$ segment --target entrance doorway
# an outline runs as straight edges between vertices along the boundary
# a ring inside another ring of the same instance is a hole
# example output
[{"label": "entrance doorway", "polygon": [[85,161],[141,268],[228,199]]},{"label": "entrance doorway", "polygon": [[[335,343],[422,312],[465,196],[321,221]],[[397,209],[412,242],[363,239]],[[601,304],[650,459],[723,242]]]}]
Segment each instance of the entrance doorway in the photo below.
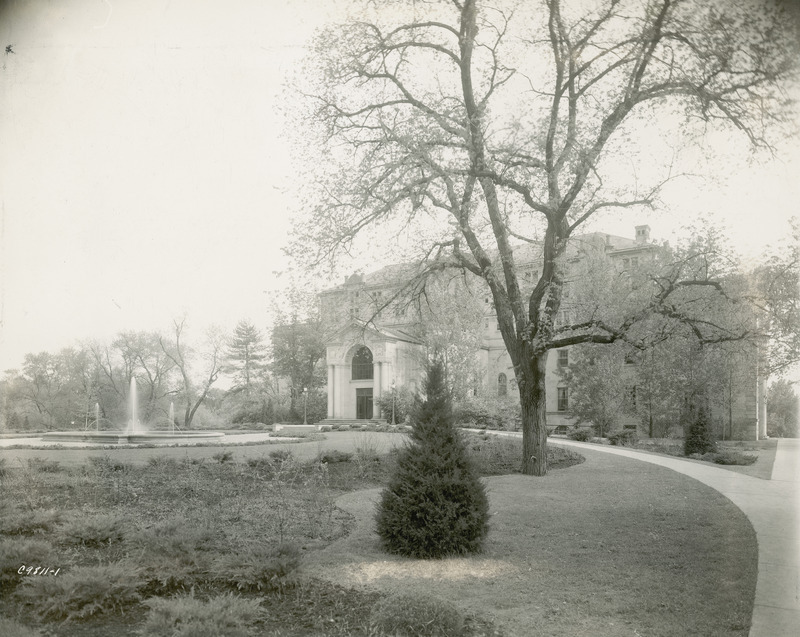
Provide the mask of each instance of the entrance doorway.
[{"label": "entrance doorway", "polygon": [[356,418],[369,420],[373,418],[373,388],[356,388]]}]

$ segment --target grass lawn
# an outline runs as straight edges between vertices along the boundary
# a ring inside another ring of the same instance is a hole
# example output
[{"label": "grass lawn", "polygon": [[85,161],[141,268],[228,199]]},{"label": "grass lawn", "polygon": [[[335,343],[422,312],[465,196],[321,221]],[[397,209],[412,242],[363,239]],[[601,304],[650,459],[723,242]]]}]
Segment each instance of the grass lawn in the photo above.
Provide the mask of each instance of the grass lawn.
[{"label": "grass lawn", "polygon": [[[211,458],[160,456],[150,449],[152,460],[136,465],[109,455],[66,466],[47,458],[4,463],[0,517],[0,614],[18,624],[0,621],[1,634],[75,636],[204,634],[184,625],[188,633],[171,632],[185,618],[211,612],[203,621],[219,623],[208,635],[371,636],[370,615],[383,599],[401,590],[426,600],[439,598],[454,603],[467,619],[462,634],[522,636],[747,635],[758,567],[755,536],[745,516],[723,496],[691,479],[656,466],[589,451],[581,465],[563,449],[544,479],[508,474],[516,466],[519,441],[474,436],[469,447],[488,483],[492,515],[491,530],[483,555],[434,561],[409,560],[382,553],[372,529],[375,499],[395,459],[382,436],[364,434],[355,440],[358,452],[347,456],[313,442],[291,447],[304,453],[286,456],[284,449],[264,448],[259,455],[236,456],[238,449],[216,450]],[[20,563],[62,568],[58,576],[19,576]],[[305,459],[313,445],[327,463]],[[25,634],[20,623],[39,631]]]}]

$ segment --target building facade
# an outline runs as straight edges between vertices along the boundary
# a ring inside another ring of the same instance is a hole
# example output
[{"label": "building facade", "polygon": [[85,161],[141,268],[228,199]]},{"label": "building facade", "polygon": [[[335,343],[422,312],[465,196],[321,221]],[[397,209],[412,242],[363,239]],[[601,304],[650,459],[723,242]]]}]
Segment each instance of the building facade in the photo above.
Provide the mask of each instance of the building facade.
[{"label": "building facade", "polygon": [[[420,387],[427,348],[418,328],[420,318],[417,307],[402,300],[395,300],[397,290],[409,276],[411,266],[393,265],[371,273],[350,275],[343,283],[320,293],[320,309],[325,322],[333,327],[326,341],[328,404],[327,422],[379,419],[378,401],[398,387],[405,387],[414,392]],[[656,246],[651,242],[649,226],[636,226],[634,239],[600,233],[581,235],[571,239],[565,259],[567,264],[563,297],[556,324],[573,322],[587,293],[581,286],[581,265],[600,259],[621,276],[633,277],[655,256]],[[478,289],[482,317],[480,338],[475,354],[478,373],[475,392],[515,399],[517,390],[514,371],[500,332],[499,325],[488,288]],[[561,372],[573,363],[573,348],[562,348],[549,351],[546,375],[547,419],[549,430],[563,430],[574,423],[570,415],[570,390]],[[758,429],[755,373],[738,390],[729,411],[729,436],[741,439],[756,438]],[[517,270],[523,293],[530,292],[538,280],[543,265],[537,255],[538,245],[529,245],[516,249]],[[623,419],[625,427],[638,428],[637,417]]]}]

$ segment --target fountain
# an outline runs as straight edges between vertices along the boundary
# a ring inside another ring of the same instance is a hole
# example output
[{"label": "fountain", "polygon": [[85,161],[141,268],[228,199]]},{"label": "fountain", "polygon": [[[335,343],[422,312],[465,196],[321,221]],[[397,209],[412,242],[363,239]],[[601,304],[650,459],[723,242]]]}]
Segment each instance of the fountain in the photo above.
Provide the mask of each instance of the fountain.
[{"label": "fountain", "polygon": [[225,434],[220,432],[192,431],[176,431],[174,423],[174,403],[170,403],[169,417],[170,423],[170,431],[157,431],[149,430],[140,422],[138,414],[138,400],[136,380],[132,377],[128,399],[128,403],[130,418],[124,431],[99,431],[99,404],[95,403],[95,418],[96,430],[49,432],[41,436],[42,441],[73,442],[108,445],[143,444],[180,444],[204,442],[218,442],[222,440]]}]

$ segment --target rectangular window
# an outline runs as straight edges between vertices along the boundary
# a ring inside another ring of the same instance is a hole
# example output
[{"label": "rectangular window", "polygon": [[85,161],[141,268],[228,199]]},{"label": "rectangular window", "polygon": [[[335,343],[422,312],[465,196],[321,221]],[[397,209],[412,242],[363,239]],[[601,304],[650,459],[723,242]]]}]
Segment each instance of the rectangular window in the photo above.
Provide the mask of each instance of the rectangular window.
[{"label": "rectangular window", "polygon": [[558,349],[558,367],[568,367],[569,363],[568,349]]},{"label": "rectangular window", "polygon": [[568,388],[564,387],[558,387],[557,390],[557,402],[558,400],[557,410],[560,412],[564,412],[568,410]]},{"label": "rectangular window", "polygon": [[631,409],[635,410],[637,407],[637,386],[631,386],[627,388],[628,397],[628,401]]}]

